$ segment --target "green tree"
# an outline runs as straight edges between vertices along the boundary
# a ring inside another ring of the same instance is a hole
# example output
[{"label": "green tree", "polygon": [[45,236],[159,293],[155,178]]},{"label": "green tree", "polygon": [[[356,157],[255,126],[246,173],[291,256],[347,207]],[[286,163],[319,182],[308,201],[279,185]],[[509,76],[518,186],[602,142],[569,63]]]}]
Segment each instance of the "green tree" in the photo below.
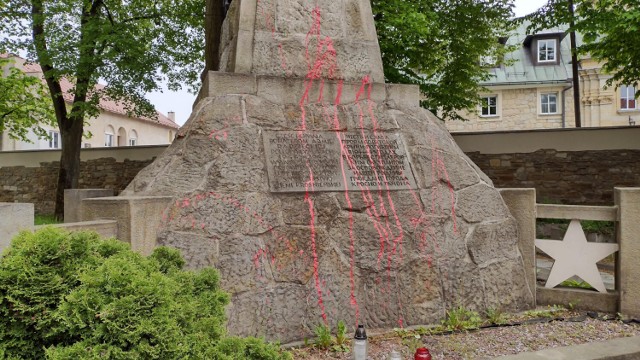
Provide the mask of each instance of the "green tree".
[{"label": "green tree", "polygon": [[589,54],[595,59],[603,63],[603,70],[613,75],[607,82],[608,86],[617,86],[621,84],[633,85],[637,88],[636,96],[640,96],[640,40],[640,7],[637,0],[611,0],[583,1],[578,2],[577,11],[579,18],[575,25],[575,29],[583,34],[585,44],[580,48],[581,52]]},{"label": "green tree", "polygon": [[130,250],[129,245],[116,240],[101,240],[97,234],[83,232],[69,233],[51,226],[35,233],[25,232],[18,235],[0,259],[0,359],[132,359],[203,359],[224,360],[245,359],[268,360],[291,360],[291,355],[259,339],[229,337],[226,333],[225,305],[229,302],[229,295],[220,288],[218,272],[211,267],[195,272],[181,270],[185,263],[176,249],[156,248],[150,257],[144,257]]},{"label": "green tree", "polygon": [[507,37],[513,26],[509,19],[513,17],[513,1],[509,0],[371,0],[383,61],[386,80],[390,82],[419,84],[425,99],[422,105],[445,119],[461,119],[457,112],[464,109],[474,111],[480,99],[479,94],[483,88],[480,83],[489,79],[489,73],[479,59],[484,58],[491,58],[499,62],[510,48],[502,45],[499,39]]},{"label": "green tree", "polygon": [[0,58],[0,135],[7,130],[9,137],[25,141],[30,141],[28,134],[30,129],[39,137],[47,137],[47,132],[41,125],[48,124],[54,126],[55,118],[51,102],[40,78],[27,75],[15,67],[11,58]]},{"label": "green tree", "polygon": [[[583,0],[550,0],[536,12],[527,17],[532,23],[531,31],[536,31],[546,27],[566,25],[570,33],[578,32],[582,34],[584,43],[574,53],[585,54],[602,63],[603,71],[612,75],[605,85],[617,87],[621,84],[633,85],[637,89],[640,82],[640,38],[637,34],[640,30],[640,8],[636,0],[601,0],[597,1]],[[636,91],[636,96],[640,96],[640,91]],[[570,11],[575,8],[575,15]],[[578,61],[573,61],[576,66]]]},{"label": "green tree", "polygon": [[[104,98],[124,102],[128,111],[138,116],[157,117],[153,107],[144,97],[145,93],[158,89],[160,80],[167,80],[169,89],[178,89],[184,83],[196,85],[203,65],[204,2],[196,0],[141,0],[119,1],[93,0],[3,0],[0,25],[0,33],[7,35],[0,38],[0,51],[27,51],[30,58],[41,65],[51,98],[62,140],[62,151],[57,185],[55,213],[59,218],[63,216],[63,189],[77,188],[79,177],[80,152],[84,122],[99,113],[99,99]],[[60,82],[65,77],[74,85],[71,91],[72,102],[68,107],[64,100]],[[107,83],[107,87],[99,90],[95,87],[99,79]]]}]

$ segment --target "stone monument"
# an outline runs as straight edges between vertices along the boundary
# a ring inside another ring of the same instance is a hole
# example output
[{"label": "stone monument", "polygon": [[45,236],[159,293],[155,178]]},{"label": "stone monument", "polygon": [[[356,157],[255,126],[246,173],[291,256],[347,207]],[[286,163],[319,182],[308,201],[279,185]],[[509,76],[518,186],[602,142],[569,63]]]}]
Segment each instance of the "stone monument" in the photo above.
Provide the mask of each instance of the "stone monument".
[{"label": "stone monument", "polygon": [[419,106],[420,93],[416,86],[385,84],[369,0],[234,0],[224,21],[219,62],[221,71],[208,73],[191,116],[167,151],[139,174],[123,194],[127,196],[173,196],[173,202],[163,212],[156,243],[180,249],[191,268],[214,267],[220,270],[222,286],[232,295],[228,327],[233,334],[260,336],[285,343],[311,337],[316,326],[344,321],[373,328],[388,328],[434,323],[444,318],[446,310],[458,306],[481,310],[492,307],[507,310],[529,307],[533,302],[533,290],[527,287],[522,256],[517,247],[517,225],[491,181],[459,149],[439,119]]}]

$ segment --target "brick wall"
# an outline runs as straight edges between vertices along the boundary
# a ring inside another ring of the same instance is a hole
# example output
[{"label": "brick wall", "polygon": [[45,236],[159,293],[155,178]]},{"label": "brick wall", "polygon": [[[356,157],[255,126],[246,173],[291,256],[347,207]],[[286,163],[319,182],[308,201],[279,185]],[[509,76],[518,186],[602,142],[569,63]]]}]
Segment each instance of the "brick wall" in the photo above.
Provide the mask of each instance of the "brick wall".
[{"label": "brick wall", "polygon": [[613,205],[613,187],[640,187],[640,150],[559,151],[553,150],[539,150],[530,153],[482,154],[478,152],[468,152],[469,157],[492,179],[496,187],[507,188],[536,188],[538,203],[556,203],[582,205]]},{"label": "brick wall", "polygon": [[[54,213],[55,193],[59,162],[42,162],[39,167],[11,166],[0,167],[0,202],[16,202],[35,203],[35,214],[50,214]],[[80,168],[81,175],[79,182],[79,188],[94,188],[113,189],[116,194],[123,190],[141,169],[150,164],[152,160],[130,160],[118,161],[113,158],[101,158],[82,161]]]}]

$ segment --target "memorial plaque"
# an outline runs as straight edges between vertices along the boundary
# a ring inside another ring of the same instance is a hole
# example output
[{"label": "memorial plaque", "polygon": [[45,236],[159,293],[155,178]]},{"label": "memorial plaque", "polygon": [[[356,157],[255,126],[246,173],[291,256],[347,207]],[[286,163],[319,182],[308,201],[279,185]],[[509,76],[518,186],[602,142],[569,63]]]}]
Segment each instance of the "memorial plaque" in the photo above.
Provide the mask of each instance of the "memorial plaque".
[{"label": "memorial plaque", "polygon": [[395,190],[416,189],[416,182],[407,155],[405,145],[399,133],[368,132],[269,131],[264,131],[263,136],[266,155],[269,183],[271,192],[307,192],[330,191],[387,190]]}]

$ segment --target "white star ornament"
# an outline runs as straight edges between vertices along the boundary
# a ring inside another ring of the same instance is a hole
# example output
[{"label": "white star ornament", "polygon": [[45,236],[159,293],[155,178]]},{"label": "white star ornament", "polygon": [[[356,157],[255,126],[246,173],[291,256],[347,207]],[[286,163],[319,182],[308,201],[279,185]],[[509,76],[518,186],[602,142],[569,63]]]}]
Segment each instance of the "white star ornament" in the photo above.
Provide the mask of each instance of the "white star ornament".
[{"label": "white star ornament", "polygon": [[545,285],[546,288],[552,288],[575,275],[579,277],[600,292],[607,292],[601,276],[596,264],[597,262],[619,250],[619,244],[599,243],[588,242],[579,220],[572,220],[562,241],[536,239],[536,246],[555,260],[547,281]]}]

